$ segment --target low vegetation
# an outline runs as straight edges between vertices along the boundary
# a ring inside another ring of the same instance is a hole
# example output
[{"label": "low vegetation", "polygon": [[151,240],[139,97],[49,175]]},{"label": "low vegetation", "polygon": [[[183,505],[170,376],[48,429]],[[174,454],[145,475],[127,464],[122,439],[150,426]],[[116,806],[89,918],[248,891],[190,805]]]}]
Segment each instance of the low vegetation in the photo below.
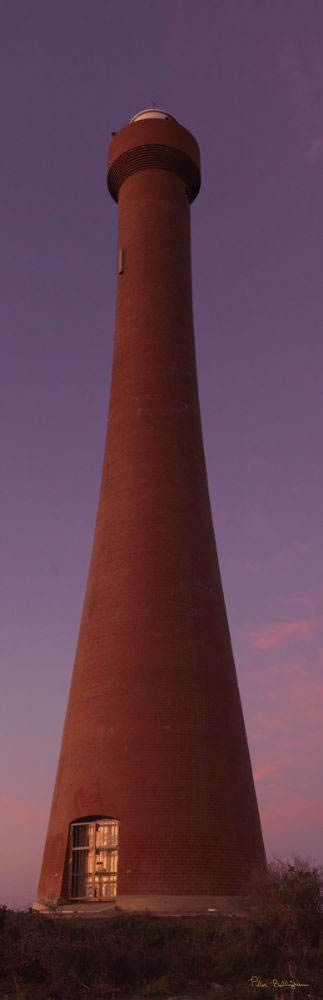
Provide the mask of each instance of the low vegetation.
[{"label": "low vegetation", "polygon": [[249,916],[156,917],[148,913],[142,914],[117,913],[113,916],[96,919],[49,917],[31,911],[19,912],[0,907],[0,1000],[93,1000],[134,998],[201,997],[211,1000],[279,1000],[294,998],[323,1000],[323,869],[294,857],[292,864],[277,859],[263,872],[256,872],[251,887]]}]

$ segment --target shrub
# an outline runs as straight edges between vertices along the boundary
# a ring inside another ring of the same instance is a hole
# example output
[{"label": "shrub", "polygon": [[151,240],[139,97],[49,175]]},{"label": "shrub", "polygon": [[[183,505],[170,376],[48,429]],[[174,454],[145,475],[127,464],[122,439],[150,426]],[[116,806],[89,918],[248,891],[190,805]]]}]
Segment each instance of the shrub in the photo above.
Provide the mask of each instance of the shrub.
[{"label": "shrub", "polygon": [[[91,1000],[141,997],[208,996],[208,1000],[260,1000],[249,979],[254,975],[264,979],[293,979],[310,984],[310,989],[292,993],[304,1000],[309,994],[312,1000],[323,1000],[323,871],[295,857],[287,864],[277,859],[254,877],[250,893],[250,912],[248,918],[218,914],[212,916],[165,918],[149,914],[119,913],[114,916],[92,920],[77,918],[66,919],[29,912],[15,912],[0,908],[0,997],[9,1000]],[[279,990],[279,1000],[290,1000],[291,992]],[[275,991],[268,987],[267,1000],[272,1000]]]},{"label": "shrub", "polygon": [[284,862],[277,857],[268,865],[266,870],[256,870],[252,880],[250,894],[250,914],[259,936],[266,934],[268,945],[281,951],[300,950],[305,955],[310,947],[318,947],[323,920],[323,868],[317,865],[311,866],[307,861],[294,854],[292,863]]}]

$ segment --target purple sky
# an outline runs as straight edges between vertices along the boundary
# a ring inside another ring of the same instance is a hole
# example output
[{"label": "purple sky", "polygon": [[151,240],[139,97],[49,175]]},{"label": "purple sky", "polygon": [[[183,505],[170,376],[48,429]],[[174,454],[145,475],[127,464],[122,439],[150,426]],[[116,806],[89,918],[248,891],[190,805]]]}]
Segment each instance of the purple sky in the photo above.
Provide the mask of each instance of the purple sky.
[{"label": "purple sky", "polygon": [[105,160],[110,133],[154,101],[171,112],[199,141],[202,160],[202,189],[192,208],[193,297],[201,409],[212,506],[226,602],[267,853],[289,858],[293,851],[323,864],[322,744],[323,700],[322,444],[323,384],[322,182],[323,178],[323,5],[313,0],[202,0],[135,0],[54,0],[3,0],[1,14],[1,361],[1,589],[0,612],[1,664],[1,903],[26,907],[35,896],[92,543],[106,422],[114,320],[117,209],[106,189]]}]

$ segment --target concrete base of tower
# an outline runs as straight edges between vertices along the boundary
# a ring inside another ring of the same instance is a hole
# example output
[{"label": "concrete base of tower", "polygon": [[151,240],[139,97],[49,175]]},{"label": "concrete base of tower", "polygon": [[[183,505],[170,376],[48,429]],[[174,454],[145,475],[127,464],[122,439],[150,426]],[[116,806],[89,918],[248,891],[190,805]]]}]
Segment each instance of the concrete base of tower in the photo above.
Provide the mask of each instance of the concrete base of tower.
[{"label": "concrete base of tower", "polygon": [[217,912],[232,913],[245,912],[246,906],[246,899],[241,897],[231,896],[205,896],[185,895],[181,896],[163,895],[149,895],[145,896],[119,896],[116,901],[119,908],[128,911],[148,911],[155,914],[180,915],[188,915]]},{"label": "concrete base of tower", "polygon": [[53,905],[40,902],[34,902],[32,909],[42,914],[71,917],[104,917],[116,914],[118,912],[148,912],[154,915],[174,916],[215,915],[221,913],[229,915],[247,916],[248,912],[248,902],[246,897],[230,896],[198,896],[144,895],[142,896],[118,896],[108,900],[70,901]]}]

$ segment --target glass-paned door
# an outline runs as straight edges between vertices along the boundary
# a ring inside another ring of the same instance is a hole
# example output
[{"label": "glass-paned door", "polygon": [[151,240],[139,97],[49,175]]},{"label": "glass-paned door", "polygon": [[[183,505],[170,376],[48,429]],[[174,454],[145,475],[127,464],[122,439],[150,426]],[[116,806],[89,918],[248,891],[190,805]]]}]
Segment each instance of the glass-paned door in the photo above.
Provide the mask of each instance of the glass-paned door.
[{"label": "glass-paned door", "polygon": [[73,823],[71,827],[71,853],[72,857],[70,898],[103,899],[116,896],[117,890],[118,844],[119,822],[113,819],[101,819],[82,823],[81,821]]}]

